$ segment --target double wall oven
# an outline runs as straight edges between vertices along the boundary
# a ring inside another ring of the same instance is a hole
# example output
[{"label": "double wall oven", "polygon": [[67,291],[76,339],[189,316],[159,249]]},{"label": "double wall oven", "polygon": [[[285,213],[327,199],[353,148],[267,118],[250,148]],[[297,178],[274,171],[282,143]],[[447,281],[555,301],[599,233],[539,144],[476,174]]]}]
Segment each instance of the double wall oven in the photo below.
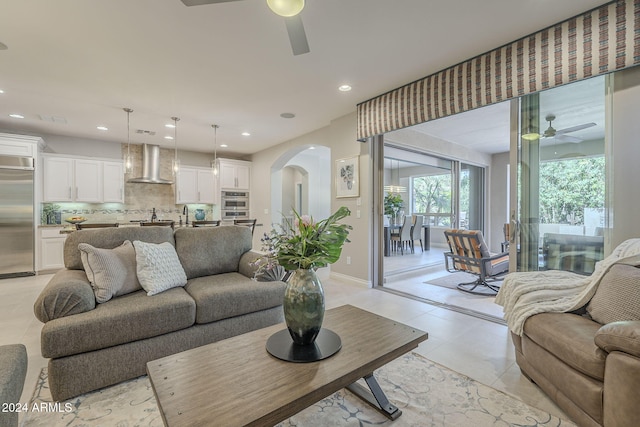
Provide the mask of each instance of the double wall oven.
[{"label": "double wall oven", "polygon": [[249,218],[249,191],[222,191],[221,215],[221,219],[224,220],[245,219]]}]

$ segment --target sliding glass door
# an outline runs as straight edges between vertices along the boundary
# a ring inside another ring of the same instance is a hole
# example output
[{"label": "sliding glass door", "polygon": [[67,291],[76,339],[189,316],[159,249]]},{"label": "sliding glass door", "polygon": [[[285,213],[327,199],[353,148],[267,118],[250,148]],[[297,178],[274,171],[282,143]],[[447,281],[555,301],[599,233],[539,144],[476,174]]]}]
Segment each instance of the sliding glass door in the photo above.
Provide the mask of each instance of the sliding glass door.
[{"label": "sliding glass door", "polygon": [[597,261],[603,257],[605,218],[605,77],[597,77],[569,85],[522,97],[519,104],[519,133],[512,141],[512,148],[517,154],[512,168],[517,185],[511,208],[513,238],[510,250],[518,271],[533,271],[545,269],[567,270],[590,275]]}]

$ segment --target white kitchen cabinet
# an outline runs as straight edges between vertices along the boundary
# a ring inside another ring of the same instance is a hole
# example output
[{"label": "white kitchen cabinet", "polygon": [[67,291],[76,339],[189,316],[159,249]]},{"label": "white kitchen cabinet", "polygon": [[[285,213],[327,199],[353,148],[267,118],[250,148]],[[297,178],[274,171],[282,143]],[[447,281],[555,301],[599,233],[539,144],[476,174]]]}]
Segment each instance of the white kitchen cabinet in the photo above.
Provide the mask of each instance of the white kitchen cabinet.
[{"label": "white kitchen cabinet", "polygon": [[48,270],[52,270],[64,268],[64,245],[67,235],[65,234],[59,234],[63,227],[44,227],[39,229],[39,248],[40,252],[39,257],[39,271]]},{"label": "white kitchen cabinet", "polygon": [[207,168],[201,168],[181,167],[180,172],[176,180],[176,204],[192,203],[213,204],[218,204],[216,179],[211,169]]},{"label": "white kitchen cabinet", "polygon": [[224,159],[219,159],[220,183],[220,190],[249,190],[250,184],[250,179],[251,163],[249,162]]},{"label": "white kitchen cabinet", "polygon": [[60,157],[43,157],[43,167],[44,171],[43,176],[43,200],[46,202],[70,202],[74,200],[72,190],[74,186],[73,171],[73,159]]},{"label": "white kitchen cabinet", "polygon": [[92,203],[113,202],[124,203],[124,175],[122,162],[58,156],[43,156],[43,202],[83,202]]},{"label": "white kitchen cabinet", "polygon": [[102,162],[97,160],[81,159],[74,159],[74,166],[75,201],[82,202],[98,203],[102,202],[103,181],[102,170]]},{"label": "white kitchen cabinet", "polygon": [[103,164],[103,202],[124,203],[124,171],[122,162],[109,162],[105,161]]}]

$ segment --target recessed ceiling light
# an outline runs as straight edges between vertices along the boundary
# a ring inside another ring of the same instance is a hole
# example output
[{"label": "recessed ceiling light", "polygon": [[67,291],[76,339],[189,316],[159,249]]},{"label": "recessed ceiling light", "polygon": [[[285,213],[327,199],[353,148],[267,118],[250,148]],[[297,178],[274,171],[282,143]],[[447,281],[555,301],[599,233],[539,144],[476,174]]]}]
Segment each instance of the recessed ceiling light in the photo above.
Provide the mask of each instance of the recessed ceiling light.
[{"label": "recessed ceiling light", "polygon": [[294,113],[285,113],[287,112],[280,114],[280,117],[288,119],[296,117]]},{"label": "recessed ceiling light", "polygon": [[20,119],[24,119],[25,117],[23,115],[14,113],[13,114],[9,114],[9,117]]},{"label": "recessed ceiling light", "polygon": [[240,135],[244,136],[248,136],[252,135],[248,132],[242,132],[242,134]]},{"label": "recessed ceiling light", "polygon": [[175,125],[171,123],[167,123],[169,124],[165,124],[165,127],[168,128],[175,128]]},{"label": "recessed ceiling light", "polygon": [[343,92],[347,92],[352,90],[352,87],[350,85],[344,84],[340,86],[339,85],[338,90]]},{"label": "recessed ceiling light", "polygon": [[105,126],[97,126],[97,129],[101,131],[106,131],[109,129]]},{"label": "recessed ceiling light", "polygon": [[164,136],[164,139],[171,140],[175,139],[171,136],[167,135],[168,136]]},{"label": "recessed ceiling light", "polygon": [[315,150],[315,148],[316,147],[312,146],[308,148],[311,150]]},{"label": "recessed ceiling light", "polygon": [[226,144],[221,144],[220,147],[222,148],[226,148],[229,146]]},{"label": "recessed ceiling light", "polygon": [[0,89],[0,94],[4,94],[4,90]]}]

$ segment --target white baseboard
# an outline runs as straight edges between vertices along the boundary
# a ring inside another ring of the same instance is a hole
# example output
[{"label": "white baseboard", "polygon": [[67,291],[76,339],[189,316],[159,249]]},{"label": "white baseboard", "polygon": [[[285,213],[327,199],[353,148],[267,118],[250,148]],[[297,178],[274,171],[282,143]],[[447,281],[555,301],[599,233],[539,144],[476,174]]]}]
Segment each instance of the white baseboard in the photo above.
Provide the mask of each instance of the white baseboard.
[{"label": "white baseboard", "polygon": [[360,279],[352,276],[341,274],[342,273],[331,272],[330,277],[331,279],[340,281],[359,286],[366,288],[371,288],[372,286],[371,281]]}]

